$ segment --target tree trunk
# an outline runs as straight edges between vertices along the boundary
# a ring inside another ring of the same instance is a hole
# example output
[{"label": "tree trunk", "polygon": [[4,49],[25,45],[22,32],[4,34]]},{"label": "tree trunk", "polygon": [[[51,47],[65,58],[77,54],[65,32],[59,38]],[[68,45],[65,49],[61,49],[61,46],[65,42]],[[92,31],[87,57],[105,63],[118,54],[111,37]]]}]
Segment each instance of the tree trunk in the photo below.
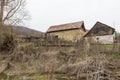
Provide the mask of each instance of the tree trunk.
[{"label": "tree trunk", "polygon": [[1,7],[0,12],[0,23],[3,24],[3,18],[4,14],[3,16],[4,12],[5,0],[1,0],[1,2],[0,9]]}]

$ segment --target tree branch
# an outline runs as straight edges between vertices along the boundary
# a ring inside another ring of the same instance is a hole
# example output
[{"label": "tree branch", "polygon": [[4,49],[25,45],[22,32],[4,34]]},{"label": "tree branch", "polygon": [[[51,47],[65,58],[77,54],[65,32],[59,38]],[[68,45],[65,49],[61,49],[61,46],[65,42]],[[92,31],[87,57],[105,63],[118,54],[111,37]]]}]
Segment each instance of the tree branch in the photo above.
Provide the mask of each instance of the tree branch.
[{"label": "tree branch", "polygon": [[10,18],[15,15],[15,14],[20,8],[22,4],[22,1],[24,0],[20,0],[16,5],[17,6],[15,6],[8,12],[6,16],[3,20],[4,21]]}]

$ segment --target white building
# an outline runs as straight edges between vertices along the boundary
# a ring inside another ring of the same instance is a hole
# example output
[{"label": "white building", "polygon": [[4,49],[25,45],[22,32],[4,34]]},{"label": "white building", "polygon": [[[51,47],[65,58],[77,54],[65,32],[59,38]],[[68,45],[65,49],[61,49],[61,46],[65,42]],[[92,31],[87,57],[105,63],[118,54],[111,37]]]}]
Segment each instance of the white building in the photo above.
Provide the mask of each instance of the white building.
[{"label": "white building", "polygon": [[107,25],[100,22],[98,22],[92,27],[93,28],[89,30],[84,36],[85,40],[90,43],[94,43],[105,44],[113,44],[115,40],[115,29]]}]

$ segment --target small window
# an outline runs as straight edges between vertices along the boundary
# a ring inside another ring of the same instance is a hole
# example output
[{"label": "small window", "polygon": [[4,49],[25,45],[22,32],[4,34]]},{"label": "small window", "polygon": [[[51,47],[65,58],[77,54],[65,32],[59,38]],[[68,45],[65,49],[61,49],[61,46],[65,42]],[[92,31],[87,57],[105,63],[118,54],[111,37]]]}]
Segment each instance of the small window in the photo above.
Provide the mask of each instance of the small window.
[{"label": "small window", "polygon": [[58,38],[58,35],[55,35],[55,38]]},{"label": "small window", "polygon": [[97,40],[99,40],[98,36],[96,39]]}]

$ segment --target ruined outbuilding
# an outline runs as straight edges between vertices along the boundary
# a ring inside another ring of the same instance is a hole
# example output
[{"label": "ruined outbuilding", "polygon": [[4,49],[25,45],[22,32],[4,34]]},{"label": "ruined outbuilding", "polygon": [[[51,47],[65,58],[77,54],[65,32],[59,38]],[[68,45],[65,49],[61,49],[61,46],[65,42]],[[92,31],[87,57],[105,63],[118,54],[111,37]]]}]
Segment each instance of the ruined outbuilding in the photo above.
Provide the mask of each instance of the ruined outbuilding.
[{"label": "ruined outbuilding", "polygon": [[110,44],[114,43],[115,39],[115,29],[110,26],[107,25],[100,22],[97,22],[84,36],[85,40],[90,43],[95,43],[106,44]]}]

